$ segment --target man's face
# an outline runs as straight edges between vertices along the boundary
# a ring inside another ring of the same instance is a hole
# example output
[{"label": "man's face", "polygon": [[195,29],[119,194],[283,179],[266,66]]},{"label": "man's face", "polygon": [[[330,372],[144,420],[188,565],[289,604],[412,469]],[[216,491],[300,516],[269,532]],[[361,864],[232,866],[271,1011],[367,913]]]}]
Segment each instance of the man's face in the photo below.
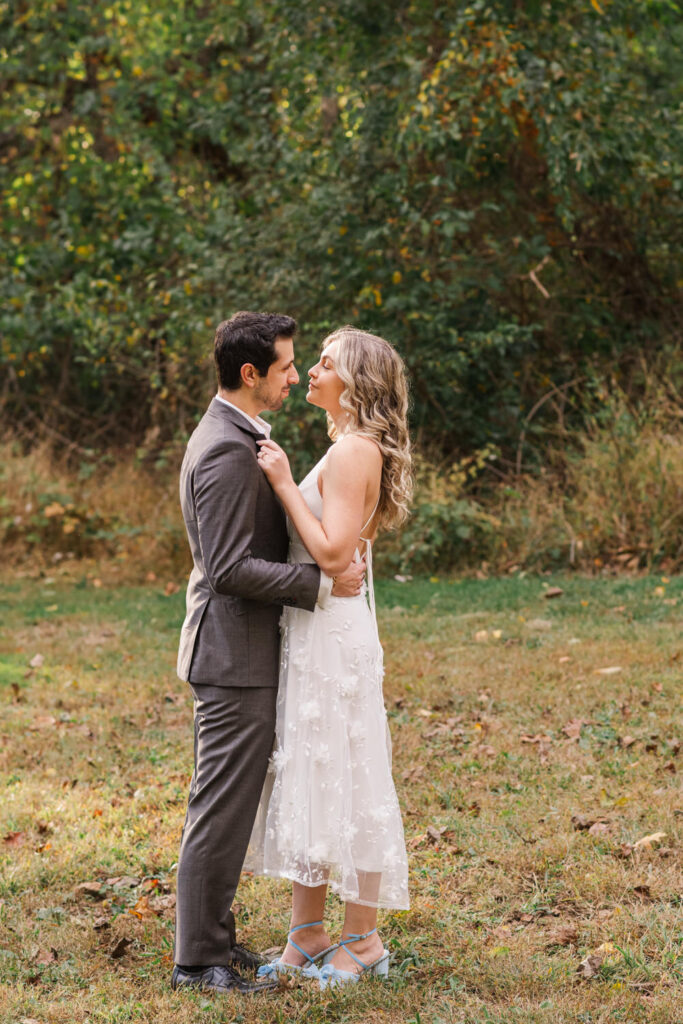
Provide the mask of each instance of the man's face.
[{"label": "man's face", "polygon": [[299,382],[299,376],[294,365],[294,347],[292,339],[282,338],[277,338],[275,342],[276,359],[270,366],[266,375],[259,378],[254,390],[254,398],[260,406],[260,411],[275,411],[280,409],[292,386]]}]

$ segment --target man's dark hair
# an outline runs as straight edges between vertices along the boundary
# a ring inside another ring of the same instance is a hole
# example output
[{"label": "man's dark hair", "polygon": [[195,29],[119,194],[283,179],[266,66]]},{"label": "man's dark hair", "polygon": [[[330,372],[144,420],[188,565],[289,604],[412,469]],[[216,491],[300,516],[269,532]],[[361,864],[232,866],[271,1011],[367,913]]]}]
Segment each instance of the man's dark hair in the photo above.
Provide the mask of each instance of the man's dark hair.
[{"label": "man's dark hair", "polygon": [[293,339],[297,329],[297,322],[285,314],[242,311],[236,313],[228,320],[221,322],[217,327],[214,340],[214,356],[219,386],[227,390],[237,390],[241,384],[240,372],[243,365],[251,362],[261,377],[266,375],[271,364],[276,360],[275,341],[279,338]]}]

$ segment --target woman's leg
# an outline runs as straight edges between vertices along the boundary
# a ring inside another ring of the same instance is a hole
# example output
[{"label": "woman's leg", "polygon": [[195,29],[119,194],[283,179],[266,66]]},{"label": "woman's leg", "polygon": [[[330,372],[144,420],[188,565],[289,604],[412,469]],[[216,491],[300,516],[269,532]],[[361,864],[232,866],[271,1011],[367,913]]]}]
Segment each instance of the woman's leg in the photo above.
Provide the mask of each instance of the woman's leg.
[{"label": "woman's leg", "polygon": [[[314,887],[307,886],[294,882],[293,886],[290,931],[299,925],[308,924],[323,920],[327,888],[326,884]],[[298,930],[292,936],[293,941],[312,957],[329,947],[331,943],[324,924]],[[281,957],[282,962],[294,966],[304,966],[307,962],[300,952],[289,941]]]},{"label": "woman's leg", "polygon": [[[366,935],[371,932],[366,938],[348,943],[349,949],[366,965],[371,964],[382,956],[384,947],[381,939],[375,930],[377,925],[377,907],[346,901],[344,922],[341,939],[346,939],[351,935]],[[362,899],[375,902],[378,897],[381,875],[375,872],[359,872],[359,895]],[[341,946],[330,962],[339,970],[360,972],[359,964]]]}]

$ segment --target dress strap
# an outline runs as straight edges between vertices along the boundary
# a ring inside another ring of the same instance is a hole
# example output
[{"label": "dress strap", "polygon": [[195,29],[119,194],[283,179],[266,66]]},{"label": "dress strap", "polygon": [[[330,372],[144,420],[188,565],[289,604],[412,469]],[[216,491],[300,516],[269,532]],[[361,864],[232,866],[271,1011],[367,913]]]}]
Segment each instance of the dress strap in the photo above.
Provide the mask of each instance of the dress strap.
[{"label": "dress strap", "polygon": [[379,505],[381,493],[380,488],[380,494],[367,521],[363,526],[358,540],[365,542],[365,548],[364,557],[366,562],[367,574],[367,584],[370,606],[375,624],[376,631],[378,630],[377,623],[374,592],[373,566],[372,553],[372,539],[363,536],[363,534],[373,519]]},{"label": "dress strap", "polygon": [[367,591],[369,599],[370,608],[372,613],[375,624],[375,629],[378,630],[377,623],[374,590],[372,547],[372,540],[363,537],[359,538],[364,541],[366,545],[364,556],[366,564],[367,580]]},{"label": "dress strap", "polygon": [[361,532],[359,536],[359,539],[367,543],[368,543],[368,539],[362,536],[362,535],[369,525],[373,519],[379,505],[380,498],[381,494],[381,488],[380,493],[371,513],[369,517],[361,529]]}]

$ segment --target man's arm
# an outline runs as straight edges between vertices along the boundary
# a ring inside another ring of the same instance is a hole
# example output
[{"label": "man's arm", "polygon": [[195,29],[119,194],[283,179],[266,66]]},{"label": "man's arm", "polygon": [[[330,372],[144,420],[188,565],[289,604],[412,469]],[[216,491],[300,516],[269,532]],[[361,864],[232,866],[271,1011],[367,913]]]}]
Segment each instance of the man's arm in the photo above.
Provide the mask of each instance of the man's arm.
[{"label": "man's arm", "polygon": [[295,605],[310,610],[315,606],[320,586],[320,569],[314,564],[286,564],[252,557],[251,550],[256,519],[256,506],[260,473],[255,454],[243,444],[227,440],[208,451],[195,468],[193,486],[199,540],[206,577],[212,590],[219,594],[231,595],[270,603]]}]

